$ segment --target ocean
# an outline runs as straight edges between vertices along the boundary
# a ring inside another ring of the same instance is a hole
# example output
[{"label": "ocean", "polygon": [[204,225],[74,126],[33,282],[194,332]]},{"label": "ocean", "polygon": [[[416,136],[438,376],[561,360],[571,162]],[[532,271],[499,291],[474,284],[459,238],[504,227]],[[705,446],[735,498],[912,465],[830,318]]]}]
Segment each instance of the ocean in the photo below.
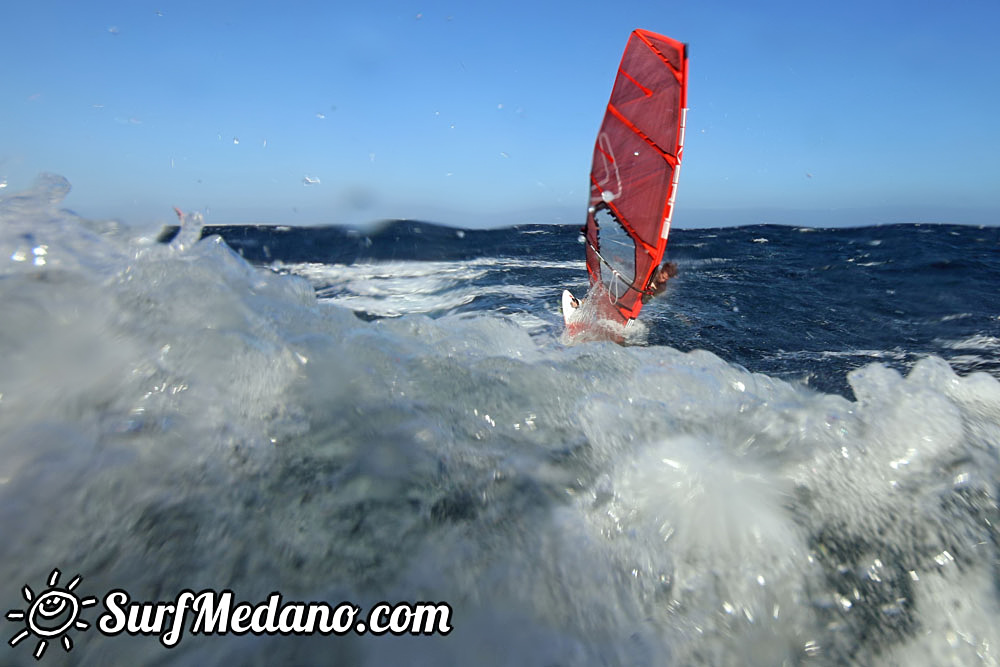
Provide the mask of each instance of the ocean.
[{"label": "ocean", "polygon": [[[667,252],[680,269],[664,295],[648,304],[624,344],[567,339],[563,332],[560,292],[587,293],[582,244],[577,226],[523,225],[477,231],[402,220],[362,229],[246,226],[200,227],[192,220],[167,234],[82,218],[60,207],[69,184],[48,176],[35,189],[0,200],[0,604],[5,616],[0,664],[20,665],[998,665],[1000,660],[1000,228],[921,224],[823,229],[771,225],[685,230],[680,209]],[[363,615],[380,604],[447,604],[449,631],[283,635],[277,630],[205,633],[176,612],[182,591],[225,593],[264,611],[265,601],[351,603]],[[122,591],[148,615],[116,633],[110,605],[112,591]],[[188,624],[174,646],[164,635],[173,616]],[[66,604],[48,612],[38,602],[46,597]]]}]

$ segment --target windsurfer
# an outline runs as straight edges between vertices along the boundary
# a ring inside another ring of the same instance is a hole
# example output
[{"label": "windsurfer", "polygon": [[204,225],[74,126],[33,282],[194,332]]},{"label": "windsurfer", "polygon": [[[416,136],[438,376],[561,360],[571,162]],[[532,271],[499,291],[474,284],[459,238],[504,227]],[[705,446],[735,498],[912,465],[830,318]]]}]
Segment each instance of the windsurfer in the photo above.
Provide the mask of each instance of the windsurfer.
[{"label": "windsurfer", "polygon": [[[644,304],[665,291],[667,282],[678,274],[678,268],[676,262],[664,262],[653,274],[642,297],[642,301]],[[567,323],[575,316],[574,311],[578,311],[583,305],[585,299],[577,299],[568,290],[564,290],[563,305],[564,314],[567,318]]]},{"label": "windsurfer", "polygon": [[607,321],[625,327],[638,318],[644,303],[664,292],[668,280],[677,274],[676,264],[663,262],[672,219],[686,126],[688,71],[687,45],[643,29],[630,34],[595,145],[590,175],[587,216],[582,235],[591,296],[585,304],[564,291],[562,306],[567,332]]},{"label": "windsurfer", "polygon": [[646,292],[642,298],[643,303],[646,303],[654,297],[659,295],[666,289],[666,285],[669,280],[677,275],[678,271],[677,263],[672,262],[666,262],[654,272],[648,284]]}]

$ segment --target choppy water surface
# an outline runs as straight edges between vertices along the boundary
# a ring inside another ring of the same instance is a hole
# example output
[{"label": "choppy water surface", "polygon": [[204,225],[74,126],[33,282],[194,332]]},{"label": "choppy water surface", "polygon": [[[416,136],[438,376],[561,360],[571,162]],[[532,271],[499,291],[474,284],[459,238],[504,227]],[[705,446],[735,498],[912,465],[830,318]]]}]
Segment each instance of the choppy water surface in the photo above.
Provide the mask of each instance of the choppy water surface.
[{"label": "choppy water surface", "polygon": [[[585,291],[582,251],[574,228],[533,226],[488,231],[456,230],[410,222],[364,231],[232,228],[196,243],[196,230],[163,245],[133,231],[86,221],[58,208],[66,184],[54,177],[0,205],[0,606],[24,609],[23,585],[42,591],[53,567],[82,576],[81,595],[124,588],[137,600],[172,600],[182,589],[231,588],[241,600],[263,600],[274,590],[294,600],[351,601],[367,609],[379,601],[448,601],[454,628],[447,637],[188,637],[168,651],[153,637],[105,637],[94,629],[73,632],[73,649],[50,644],[41,664],[277,664],[776,665],[996,665],[1000,643],[998,504],[1000,414],[998,229],[918,225],[822,231],[777,227],[674,231],[669,250],[682,271],[665,296],[643,311],[643,344],[573,343],[563,338],[557,297],[564,287]],[[33,664],[34,639],[1,650],[3,664]],[[82,613],[93,627],[100,606]],[[5,620],[6,641],[20,625]]]}]

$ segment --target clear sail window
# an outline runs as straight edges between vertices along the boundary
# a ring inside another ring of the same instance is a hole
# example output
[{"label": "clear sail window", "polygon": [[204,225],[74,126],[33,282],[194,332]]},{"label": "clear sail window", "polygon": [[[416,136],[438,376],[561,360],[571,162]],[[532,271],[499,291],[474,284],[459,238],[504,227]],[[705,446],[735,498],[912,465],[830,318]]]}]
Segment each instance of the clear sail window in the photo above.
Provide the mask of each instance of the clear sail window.
[{"label": "clear sail window", "polygon": [[622,225],[606,206],[599,206],[594,214],[598,229],[598,238],[599,252],[607,264],[602,264],[601,269],[602,282],[612,298],[616,299],[624,294],[635,279],[635,244]]}]

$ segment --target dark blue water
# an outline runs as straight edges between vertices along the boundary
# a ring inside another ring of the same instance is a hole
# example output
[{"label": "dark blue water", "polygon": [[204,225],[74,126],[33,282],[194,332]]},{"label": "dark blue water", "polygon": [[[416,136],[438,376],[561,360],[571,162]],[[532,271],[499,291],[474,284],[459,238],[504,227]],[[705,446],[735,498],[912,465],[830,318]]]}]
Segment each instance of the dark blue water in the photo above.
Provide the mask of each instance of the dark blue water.
[{"label": "dark blue water", "polygon": [[[69,183],[47,176],[33,190],[0,199],[0,605],[4,614],[0,664],[9,665],[808,665],[996,665],[1000,660],[1000,430],[998,229],[916,225],[832,230],[763,227],[673,231],[668,252],[681,271],[664,296],[648,304],[627,344],[566,340],[558,305],[561,289],[586,290],[583,250],[574,227],[538,226],[476,231],[405,222],[370,229],[212,228],[188,224],[171,243],[156,243],[156,231],[82,218],[59,208]],[[380,602],[447,601],[454,611],[448,636],[185,635],[175,648],[164,648],[157,633],[109,636],[96,629],[103,602],[79,611],[86,624],[41,637],[26,623],[56,569],[80,598],[123,588],[133,601],[172,604],[183,590],[226,589],[254,605],[279,591],[286,601],[353,603],[367,611]],[[31,657],[42,639],[49,641],[41,662]]]},{"label": "dark blue water", "polygon": [[[753,371],[802,382],[818,390],[849,395],[846,373],[876,360],[904,372],[927,354],[945,358],[959,374],[982,370],[1000,377],[1000,228],[917,224],[835,229],[817,229],[767,225],[712,229],[674,229],[667,254],[682,270],[666,295],[646,307],[642,319],[649,329],[643,343],[686,350],[705,349]],[[515,260],[515,265],[501,264],[466,281],[435,290],[443,298],[448,288],[474,292],[468,303],[420,303],[415,310],[437,316],[467,312],[524,313],[546,320],[549,333],[562,327],[555,311],[561,289],[570,288],[581,296],[587,291],[577,226],[528,225],[496,230],[459,230],[420,222],[400,221],[367,230],[328,228],[210,227],[204,234],[219,234],[246,259],[258,263],[332,265],[404,262],[466,263],[482,259]],[[348,296],[351,287],[326,279],[313,270],[315,287],[325,296]],[[375,319],[383,310],[358,308],[359,315]],[[538,288],[528,295],[502,286]]]}]

